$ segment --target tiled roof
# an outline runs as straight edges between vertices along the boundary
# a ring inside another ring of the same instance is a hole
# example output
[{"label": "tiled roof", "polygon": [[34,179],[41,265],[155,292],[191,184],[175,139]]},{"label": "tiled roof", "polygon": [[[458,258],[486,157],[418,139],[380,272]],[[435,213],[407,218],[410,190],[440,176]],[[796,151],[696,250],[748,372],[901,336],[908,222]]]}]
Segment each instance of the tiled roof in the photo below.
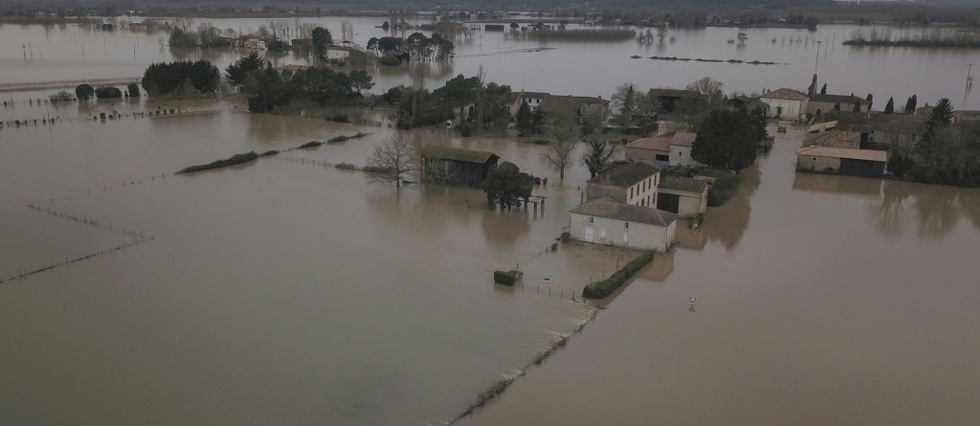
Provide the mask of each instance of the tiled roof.
[{"label": "tiled roof", "polygon": [[421,152],[421,156],[427,158],[433,158],[437,159],[467,162],[471,163],[484,164],[493,157],[500,158],[491,152],[458,148],[428,145],[424,147]]},{"label": "tiled roof", "polygon": [[670,150],[670,141],[673,134],[664,134],[666,135],[655,136],[636,140],[626,145],[627,148],[633,148],[646,149],[667,152]]},{"label": "tiled roof", "polygon": [[686,130],[681,130],[676,132],[672,138],[671,137],[670,145],[675,146],[682,146],[691,147],[696,139],[697,135],[696,133]]},{"label": "tiled roof", "polygon": [[794,100],[798,101],[807,99],[807,96],[803,93],[792,89],[786,88],[783,88],[771,91],[761,96],[761,98],[775,99]]},{"label": "tiled roof", "polygon": [[648,224],[663,227],[667,227],[676,220],[677,216],[672,213],[652,208],[631,205],[616,201],[608,197],[602,197],[587,202],[576,207],[569,211],[571,213],[620,220],[627,222],[640,223]]},{"label": "tiled roof", "polygon": [[532,98],[543,99],[551,95],[547,94],[549,93],[539,92],[521,92],[520,98]]},{"label": "tiled roof", "polygon": [[588,180],[587,183],[602,185],[608,185],[623,188],[628,188],[659,172],[660,169],[650,164],[638,161],[634,161],[599,175]]},{"label": "tiled roof", "polygon": [[815,147],[804,147],[797,151],[797,154],[802,155],[861,160],[879,162],[888,162],[888,152],[883,150],[867,150],[843,148],[834,148],[817,146]]},{"label": "tiled roof", "polygon": [[861,132],[840,130],[828,130],[830,131],[812,134],[808,134],[803,143],[803,147],[817,146],[833,148],[842,148],[859,149],[861,140]]},{"label": "tiled roof", "polygon": [[707,185],[706,181],[699,180],[677,176],[665,176],[660,182],[659,187],[663,189],[675,190],[700,193],[704,190]]}]

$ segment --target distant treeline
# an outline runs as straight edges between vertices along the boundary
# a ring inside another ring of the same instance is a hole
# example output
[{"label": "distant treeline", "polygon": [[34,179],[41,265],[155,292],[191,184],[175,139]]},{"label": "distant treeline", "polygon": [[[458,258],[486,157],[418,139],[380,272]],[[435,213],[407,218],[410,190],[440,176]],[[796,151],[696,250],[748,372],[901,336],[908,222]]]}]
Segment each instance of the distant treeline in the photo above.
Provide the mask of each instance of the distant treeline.
[{"label": "distant treeline", "polygon": [[924,47],[957,47],[980,48],[980,32],[974,31],[959,31],[944,29],[925,30],[915,35],[905,32],[897,37],[893,37],[891,29],[872,29],[867,32],[860,30],[854,32],[851,39],[842,43],[846,45],[875,46]]}]

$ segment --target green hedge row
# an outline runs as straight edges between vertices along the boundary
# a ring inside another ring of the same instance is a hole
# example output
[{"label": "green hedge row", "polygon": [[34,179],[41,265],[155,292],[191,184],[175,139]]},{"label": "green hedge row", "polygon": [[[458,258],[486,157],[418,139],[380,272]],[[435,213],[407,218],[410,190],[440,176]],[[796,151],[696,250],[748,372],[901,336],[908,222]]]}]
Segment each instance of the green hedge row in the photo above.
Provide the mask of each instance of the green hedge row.
[{"label": "green hedge row", "polygon": [[620,269],[604,280],[591,283],[583,288],[583,297],[593,299],[601,299],[607,297],[634,275],[653,260],[655,253],[652,251],[647,251],[625,265]]}]

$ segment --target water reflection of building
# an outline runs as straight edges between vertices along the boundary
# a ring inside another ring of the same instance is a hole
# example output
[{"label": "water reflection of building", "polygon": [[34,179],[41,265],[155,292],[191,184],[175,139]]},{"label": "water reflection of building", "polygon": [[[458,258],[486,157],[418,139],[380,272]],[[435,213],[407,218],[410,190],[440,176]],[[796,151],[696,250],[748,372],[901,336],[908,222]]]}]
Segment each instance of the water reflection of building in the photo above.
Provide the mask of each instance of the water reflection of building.
[{"label": "water reflection of building", "polygon": [[859,196],[874,198],[880,197],[882,193],[882,180],[843,176],[812,174],[797,173],[794,178],[793,185],[793,190],[809,191]]}]

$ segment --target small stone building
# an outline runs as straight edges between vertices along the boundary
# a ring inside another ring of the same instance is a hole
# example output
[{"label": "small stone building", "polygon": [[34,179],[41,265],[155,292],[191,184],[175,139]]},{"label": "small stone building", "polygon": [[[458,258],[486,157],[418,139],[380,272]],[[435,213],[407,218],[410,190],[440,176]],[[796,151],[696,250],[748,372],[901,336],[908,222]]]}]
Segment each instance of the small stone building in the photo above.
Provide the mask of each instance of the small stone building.
[{"label": "small stone building", "polygon": [[708,181],[668,175],[662,179],[658,188],[658,196],[657,209],[673,213],[683,218],[690,218],[706,212],[707,202]]},{"label": "small stone building", "polygon": [[882,177],[885,173],[889,155],[888,151],[884,150],[871,149],[871,144],[868,133],[855,131],[834,130],[808,135],[802,146],[797,152],[797,171],[838,174],[869,177]]},{"label": "small stone building", "polygon": [[676,237],[676,214],[651,208],[625,204],[606,196],[586,202],[570,210],[570,225],[569,230],[572,239],[586,242],[662,252],[669,250]]}]

